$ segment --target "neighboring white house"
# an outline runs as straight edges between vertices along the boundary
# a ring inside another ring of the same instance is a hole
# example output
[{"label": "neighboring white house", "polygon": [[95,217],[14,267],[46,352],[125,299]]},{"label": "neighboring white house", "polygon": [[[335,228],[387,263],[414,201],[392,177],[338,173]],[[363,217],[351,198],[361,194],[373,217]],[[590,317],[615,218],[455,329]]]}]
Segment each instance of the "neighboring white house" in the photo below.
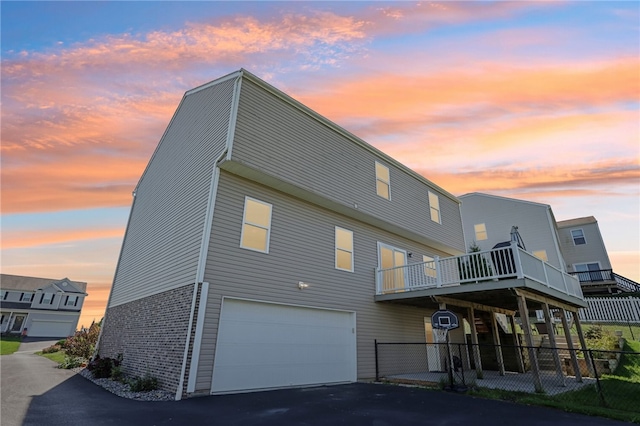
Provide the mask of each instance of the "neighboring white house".
[{"label": "neighboring white house", "polygon": [[[179,399],[185,396],[357,381],[376,377],[375,341],[434,342],[431,315],[444,303],[475,329],[474,309],[484,309],[488,321],[498,313],[511,315],[527,304],[549,303],[573,311],[584,305],[577,280],[513,246],[482,257],[467,257],[458,198],[245,70],[241,70],[186,92],[134,191],[133,203],[98,344],[100,357],[122,355],[124,374],[153,375]],[[452,342],[466,342],[464,326],[450,333]],[[430,360],[429,368],[443,368],[442,359]]]},{"label": "neighboring white house", "polygon": [[616,293],[628,291],[640,291],[638,283],[619,275],[614,272],[596,219],[592,216],[584,217],[557,222],[560,246],[569,272],[574,274],[579,278],[585,294],[593,294]]},{"label": "neighboring white house", "polygon": [[546,204],[480,193],[470,193],[459,197],[462,202],[461,210],[465,240],[468,247],[475,243],[482,250],[489,250],[499,243],[510,241],[510,234],[512,226],[517,226],[527,251],[565,272],[565,265],[559,244],[555,218],[551,206]]},{"label": "neighboring white house", "polygon": [[33,337],[47,337],[60,338],[69,336],[75,333],[80,314],[86,293],[86,283],[82,282],[70,281],[67,277],[61,280],[0,274],[0,309],[1,313],[0,332],[10,334],[23,335]]}]

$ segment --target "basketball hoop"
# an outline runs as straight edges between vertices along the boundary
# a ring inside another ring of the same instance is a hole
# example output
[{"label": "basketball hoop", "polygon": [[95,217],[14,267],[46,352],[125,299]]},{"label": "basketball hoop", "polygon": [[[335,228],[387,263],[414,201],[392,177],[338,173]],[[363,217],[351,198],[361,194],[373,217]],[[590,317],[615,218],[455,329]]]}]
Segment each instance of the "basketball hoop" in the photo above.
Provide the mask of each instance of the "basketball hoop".
[{"label": "basketball hoop", "polygon": [[448,329],[444,328],[440,329],[435,328],[437,329],[433,329],[434,333],[435,341],[435,343],[443,343],[447,342],[447,339]]}]

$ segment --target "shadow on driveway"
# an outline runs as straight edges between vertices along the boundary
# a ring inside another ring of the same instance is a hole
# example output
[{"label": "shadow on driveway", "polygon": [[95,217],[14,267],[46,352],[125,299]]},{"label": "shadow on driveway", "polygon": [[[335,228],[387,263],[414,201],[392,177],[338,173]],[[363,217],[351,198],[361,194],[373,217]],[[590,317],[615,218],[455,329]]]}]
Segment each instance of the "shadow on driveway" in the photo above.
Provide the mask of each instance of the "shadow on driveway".
[{"label": "shadow on driveway", "polygon": [[[457,394],[398,386],[363,383],[227,395],[210,396],[170,402],[141,402],[118,397],[71,371],[56,369],[48,359],[24,353],[2,357],[2,426],[32,425],[118,425],[266,425],[377,425],[468,425],[479,426],[512,425],[524,426],[537,425],[589,426],[600,425],[621,425],[625,423],[600,418],[568,413],[557,410],[483,399]],[[21,377],[25,386],[4,386]]]}]

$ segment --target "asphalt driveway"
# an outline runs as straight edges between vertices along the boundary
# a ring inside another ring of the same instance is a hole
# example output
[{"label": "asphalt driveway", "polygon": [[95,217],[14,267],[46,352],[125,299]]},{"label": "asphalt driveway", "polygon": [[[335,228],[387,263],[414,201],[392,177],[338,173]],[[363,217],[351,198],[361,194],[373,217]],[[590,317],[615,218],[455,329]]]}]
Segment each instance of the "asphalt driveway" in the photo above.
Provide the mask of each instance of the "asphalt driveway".
[{"label": "asphalt driveway", "polygon": [[23,351],[1,357],[1,412],[0,423],[4,426],[33,425],[119,425],[245,425],[351,425],[471,425],[475,426],[516,425],[520,426],[543,425],[583,426],[604,425],[621,425],[625,423],[600,418],[566,413],[557,410],[482,399],[463,395],[398,386],[358,383],[346,385],[203,397],[174,402],[140,402],[117,397],[71,371],[57,369],[50,360]]}]

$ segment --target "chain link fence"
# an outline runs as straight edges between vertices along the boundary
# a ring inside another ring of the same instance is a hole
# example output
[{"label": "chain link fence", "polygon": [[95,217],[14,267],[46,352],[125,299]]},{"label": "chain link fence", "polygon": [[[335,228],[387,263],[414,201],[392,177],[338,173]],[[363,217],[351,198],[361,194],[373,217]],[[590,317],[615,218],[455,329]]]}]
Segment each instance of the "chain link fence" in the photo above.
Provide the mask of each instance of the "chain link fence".
[{"label": "chain link fence", "polygon": [[554,402],[570,405],[603,407],[607,409],[638,413],[640,420],[640,405],[637,400],[640,393],[640,352],[633,352],[628,345],[620,351],[567,349],[538,346],[444,343],[413,343],[381,342],[375,341],[376,365],[376,380],[399,383],[411,383],[460,392],[507,392],[553,398]]}]

